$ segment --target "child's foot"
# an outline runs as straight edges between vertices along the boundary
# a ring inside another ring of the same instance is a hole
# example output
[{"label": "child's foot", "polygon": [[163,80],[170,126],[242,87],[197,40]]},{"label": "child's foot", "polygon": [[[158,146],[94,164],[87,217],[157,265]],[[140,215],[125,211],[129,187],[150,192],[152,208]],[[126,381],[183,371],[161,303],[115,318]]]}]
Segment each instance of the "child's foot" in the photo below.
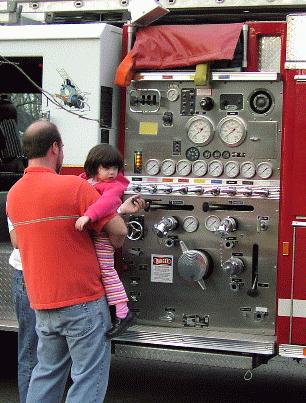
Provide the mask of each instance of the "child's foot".
[{"label": "child's foot", "polygon": [[135,323],[136,317],[134,313],[130,311],[129,311],[126,317],[122,319],[116,318],[111,329],[107,332],[106,333],[106,337],[110,339],[111,339],[120,335],[129,327]]}]

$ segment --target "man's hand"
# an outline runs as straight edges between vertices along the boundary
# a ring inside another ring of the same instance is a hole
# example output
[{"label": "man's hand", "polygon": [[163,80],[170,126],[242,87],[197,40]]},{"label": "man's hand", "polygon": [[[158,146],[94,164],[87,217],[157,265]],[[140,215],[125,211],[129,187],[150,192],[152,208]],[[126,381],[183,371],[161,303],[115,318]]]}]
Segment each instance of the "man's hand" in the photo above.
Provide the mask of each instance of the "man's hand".
[{"label": "man's hand", "polygon": [[75,228],[79,231],[83,231],[85,226],[91,221],[89,217],[87,216],[82,216],[78,218],[75,224]]},{"label": "man's hand", "polygon": [[146,203],[144,199],[139,195],[135,195],[137,196],[132,196],[130,197],[123,203],[122,204],[118,210],[119,214],[133,214],[138,212],[146,207]]}]

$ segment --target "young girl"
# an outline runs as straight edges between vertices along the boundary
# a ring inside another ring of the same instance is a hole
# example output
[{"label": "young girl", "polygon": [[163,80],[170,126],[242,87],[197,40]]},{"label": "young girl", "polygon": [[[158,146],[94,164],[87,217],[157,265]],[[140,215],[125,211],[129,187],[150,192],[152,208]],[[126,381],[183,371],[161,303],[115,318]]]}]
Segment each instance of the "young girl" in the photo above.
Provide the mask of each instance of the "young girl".
[{"label": "young girl", "polygon": [[[85,172],[81,176],[94,186],[101,195],[97,202],[90,206],[83,216],[76,221],[75,226],[77,230],[82,231],[88,222],[94,222],[113,213],[117,212],[122,202],[121,198],[129,183],[122,173],[123,165],[123,160],[119,152],[109,144],[98,144],[90,150],[84,165]],[[116,318],[111,329],[106,333],[108,338],[117,336],[127,329],[134,321],[135,317],[133,313],[129,311],[127,304],[128,300],[124,287],[114,267],[114,249],[106,233],[94,234],[94,243],[101,271],[102,279],[109,305],[115,305],[116,311]]]}]

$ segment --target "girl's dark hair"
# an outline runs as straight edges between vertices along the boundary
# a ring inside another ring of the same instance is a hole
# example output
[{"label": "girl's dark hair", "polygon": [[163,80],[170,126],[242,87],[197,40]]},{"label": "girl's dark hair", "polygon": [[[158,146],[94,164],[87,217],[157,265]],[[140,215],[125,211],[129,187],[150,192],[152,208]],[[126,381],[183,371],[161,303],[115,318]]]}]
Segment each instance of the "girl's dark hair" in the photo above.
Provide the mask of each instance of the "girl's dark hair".
[{"label": "girl's dark hair", "polygon": [[85,162],[84,167],[87,177],[93,177],[97,175],[99,166],[101,166],[101,164],[103,168],[108,168],[113,166],[118,168],[118,172],[122,170],[124,166],[123,158],[118,150],[112,146],[108,144],[98,144],[91,149],[88,154]]}]

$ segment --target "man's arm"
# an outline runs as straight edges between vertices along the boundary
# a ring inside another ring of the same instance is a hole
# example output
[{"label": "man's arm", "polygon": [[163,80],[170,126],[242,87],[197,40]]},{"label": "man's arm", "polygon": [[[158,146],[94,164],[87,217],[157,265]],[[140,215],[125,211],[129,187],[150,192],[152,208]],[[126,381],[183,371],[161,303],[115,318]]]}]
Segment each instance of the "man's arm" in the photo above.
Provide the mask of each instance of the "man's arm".
[{"label": "man's arm", "polygon": [[18,249],[17,239],[15,230],[11,221],[9,217],[7,217],[8,226],[10,238],[12,246],[16,249]]},{"label": "man's arm", "polygon": [[126,236],[128,232],[125,223],[122,218],[118,215],[114,217],[104,226],[103,231],[107,232],[107,233],[112,244],[115,249],[122,247],[123,244]]}]

